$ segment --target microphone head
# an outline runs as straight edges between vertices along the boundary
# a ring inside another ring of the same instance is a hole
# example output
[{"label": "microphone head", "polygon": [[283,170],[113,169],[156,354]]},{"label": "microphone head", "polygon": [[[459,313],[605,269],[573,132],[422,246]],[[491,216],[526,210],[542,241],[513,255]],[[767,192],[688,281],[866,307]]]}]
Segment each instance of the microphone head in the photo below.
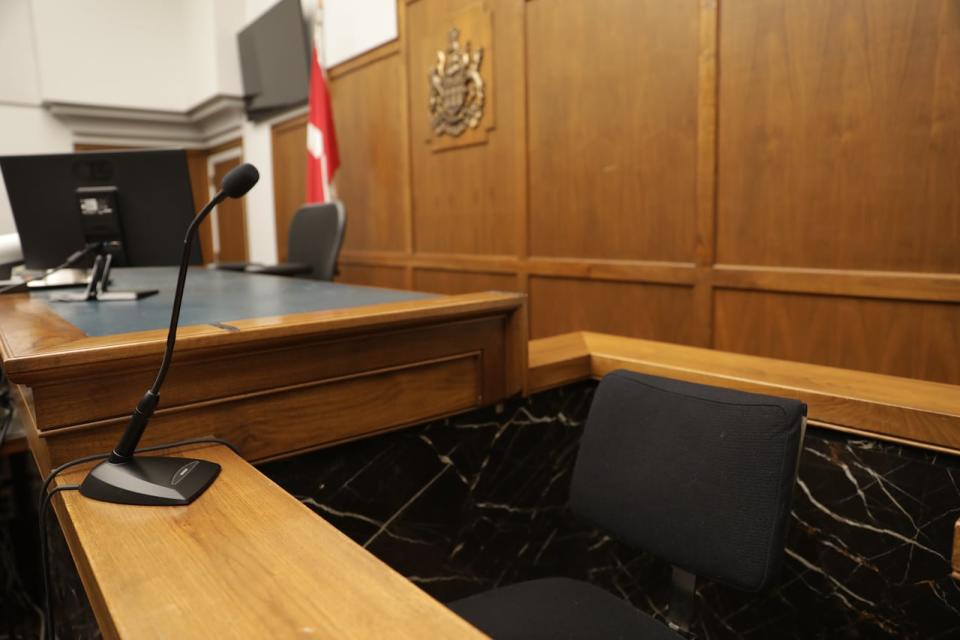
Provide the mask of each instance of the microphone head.
[{"label": "microphone head", "polygon": [[225,194],[231,198],[238,198],[243,196],[256,184],[259,179],[259,171],[251,164],[245,163],[228,172],[223,178],[220,189]]}]

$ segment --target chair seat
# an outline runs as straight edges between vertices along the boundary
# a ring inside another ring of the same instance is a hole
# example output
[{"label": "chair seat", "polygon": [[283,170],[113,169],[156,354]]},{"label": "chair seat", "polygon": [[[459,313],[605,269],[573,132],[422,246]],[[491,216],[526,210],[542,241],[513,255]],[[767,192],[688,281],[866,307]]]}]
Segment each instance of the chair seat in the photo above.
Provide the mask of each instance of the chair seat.
[{"label": "chair seat", "polygon": [[632,639],[675,640],[681,637],[663,624],[636,609],[629,603],[590,584],[566,578],[548,578],[520,583],[475,595],[449,604],[449,608],[495,640],[522,639],[526,640],[585,639],[595,640],[628,638]]}]

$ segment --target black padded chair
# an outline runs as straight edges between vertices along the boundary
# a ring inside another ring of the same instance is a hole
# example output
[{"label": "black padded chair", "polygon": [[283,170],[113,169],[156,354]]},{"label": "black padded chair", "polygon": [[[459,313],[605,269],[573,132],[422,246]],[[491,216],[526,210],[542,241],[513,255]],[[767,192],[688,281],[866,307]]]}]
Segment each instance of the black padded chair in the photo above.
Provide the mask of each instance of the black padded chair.
[{"label": "black padded chair", "polygon": [[244,262],[213,263],[209,268],[264,274],[301,277],[321,280],[332,281],[337,272],[337,262],[344,236],[346,219],[344,206],[340,201],[326,203],[304,205],[296,212],[290,226],[288,241],[288,262],[272,265],[253,264]]},{"label": "black padded chair", "polygon": [[[806,407],[802,402],[677,381],[625,371],[614,371],[603,378],[596,391],[578,453],[571,486],[570,507],[575,514],[598,525],[623,542],[655,554],[673,564],[673,591],[669,614],[671,625],[685,629],[692,616],[696,576],[708,578],[742,590],[759,591],[775,581],[784,555],[784,545],[805,422]],[[524,582],[472,596],[449,605],[451,609],[493,638],[555,639],[562,638],[676,638],[681,636],[620,598],[589,584],[562,577]]]}]

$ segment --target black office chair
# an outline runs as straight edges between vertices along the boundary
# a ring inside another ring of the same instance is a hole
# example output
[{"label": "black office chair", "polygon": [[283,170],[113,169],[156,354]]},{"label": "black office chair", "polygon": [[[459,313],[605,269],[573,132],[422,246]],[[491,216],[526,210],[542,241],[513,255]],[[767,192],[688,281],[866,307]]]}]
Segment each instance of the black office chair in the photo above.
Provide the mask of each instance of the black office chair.
[{"label": "black office chair", "polygon": [[296,212],[290,226],[288,241],[288,262],[272,265],[253,264],[244,262],[215,263],[209,267],[215,269],[275,275],[304,277],[319,280],[332,281],[337,272],[337,262],[344,236],[346,219],[344,206],[340,201],[305,205]]},{"label": "black office chair", "polygon": [[[783,557],[784,544],[805,422],[806,406],[798,401],[746,393],[617,370],[603,378],[596,391],[578,453],[571,487],[570,508],[575,514],[596,523],[622,541],[666,559],[674,566],[669,620],[675,626],[686,630],[692,617],[696,576],[706,577],[743,590],[756,591],[768,586],[776,579]],[[495,639],[622,638],[679,638],[678,634],[619,598],[592,585],[565,578],[550,578],[520,583],[472,596],[449,605],[452,610]]]}]

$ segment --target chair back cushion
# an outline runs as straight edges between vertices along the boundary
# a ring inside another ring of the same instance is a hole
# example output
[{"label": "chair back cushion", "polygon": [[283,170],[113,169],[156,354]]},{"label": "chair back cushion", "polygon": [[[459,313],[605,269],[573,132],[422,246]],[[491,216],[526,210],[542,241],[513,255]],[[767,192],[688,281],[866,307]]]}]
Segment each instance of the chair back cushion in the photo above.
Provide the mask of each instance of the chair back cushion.
[{"label": "chair back cushion", "polygon": [[345,228],[345,212],[342,203],[336,201],[327,203],[303,205],[296,213],[291,223],[288,238],[288,262],[308,264],[312,267],[311,278],[321,280],[332,281],[335,275],[337,261],[342,244]]},{"label": "chair back cushion", "polygon": [[596,391],[577,458],[571,490],[571,510],[606,529],[626,543],[648,551],[689,572],[750,591],[760,590],[776,578],[782,559],[807,405],[797,401],[695,384],[619,370],[604,376]]}]

